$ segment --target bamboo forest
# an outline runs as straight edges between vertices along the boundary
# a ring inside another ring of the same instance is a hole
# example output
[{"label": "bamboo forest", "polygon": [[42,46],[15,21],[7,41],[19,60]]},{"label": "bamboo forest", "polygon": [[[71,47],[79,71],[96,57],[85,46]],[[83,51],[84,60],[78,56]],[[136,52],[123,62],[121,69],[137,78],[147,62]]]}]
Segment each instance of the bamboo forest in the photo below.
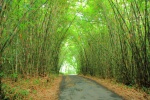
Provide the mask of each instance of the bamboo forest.
[{"label": "bamboo forest", "polygon": [[[69,99],[62,97],[58,86],[64,81],[62,80],[71,82],[76,81],[83,82],[80,80],[94,80],[92,78],[97,78],[96,80],[110,80],[109,84],[119,84],[133,90],[144,93],[143,99],[133,99],[129,96],[126,98],[120,94],[125,100],[150,100],[150,27],[150,0],[0,0],[0,100],[109,100],[107,99],[77,99],[78,96]],[[55,90],[57,92],[54,98],[37,97],[45,93],[50,96]],[[91,79],[83,78],[84,77],[91,77]],[[122,100],[120,99],[108,99],[111,100]],[[77,91],[81,92],[83,89]]]}]

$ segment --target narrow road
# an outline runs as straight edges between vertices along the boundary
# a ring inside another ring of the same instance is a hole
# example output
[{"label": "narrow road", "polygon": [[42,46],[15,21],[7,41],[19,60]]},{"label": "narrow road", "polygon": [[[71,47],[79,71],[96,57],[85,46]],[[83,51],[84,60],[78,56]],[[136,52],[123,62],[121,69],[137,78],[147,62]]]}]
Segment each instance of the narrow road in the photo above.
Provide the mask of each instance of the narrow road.
[{"label": "narrow road", "polygon": [[114,93],[104,87],[93,81],[79,76],[71,75],[73,76],[69,75],[71,76],[63,76],[63,79],[61,83],[60,89],[60,93],[59,100],[124,100],[121,97]]}]

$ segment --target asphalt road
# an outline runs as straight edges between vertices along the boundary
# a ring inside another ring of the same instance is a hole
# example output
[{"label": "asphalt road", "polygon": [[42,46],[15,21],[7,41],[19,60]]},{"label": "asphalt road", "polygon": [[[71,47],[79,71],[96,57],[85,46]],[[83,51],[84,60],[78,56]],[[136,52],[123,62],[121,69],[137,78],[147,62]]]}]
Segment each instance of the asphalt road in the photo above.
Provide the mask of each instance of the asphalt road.
[{"label": "asphalt road", "polygon": [[74,75],[70,76],[72,75],[68,76],[63,76],[63,79],[60,86],[60,91],[59,100],[124,100],[121,97],[109,90],[104,87],[93,81],[79,76]]}]

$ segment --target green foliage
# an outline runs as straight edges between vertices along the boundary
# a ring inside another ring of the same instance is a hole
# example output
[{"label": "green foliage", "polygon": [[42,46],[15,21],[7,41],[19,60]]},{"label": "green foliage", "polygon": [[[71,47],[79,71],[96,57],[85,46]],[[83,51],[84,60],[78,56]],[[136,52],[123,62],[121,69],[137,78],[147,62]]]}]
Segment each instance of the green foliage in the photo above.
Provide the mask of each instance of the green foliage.
[{"label": "green foliage", "polygon": [[[123,83],[127,85],[133,85],[138,84],[139,87],[144,87],[149,88],[150,84],[150,30],[149,26],[150,18],[149,20],[150,2],[147,0],[78,0],[37,0],[33,1],[27,0],[14,1],[8,0],[3,0],[0,6],[0,27],[0,77],[5,76],[11,75],[11,78],[16,80],[19,76],[23,77],[32,76],[38,76],[38,75],[43,77],[48,76],[53,73],[58,74],[63,65],[64,64],[68,63],[68,68],[73,68],[76,73],[88,74],[102,77],[103,78],[113,78],[119,82]],[[28,95],[27,91],[22,90],[20,94],[16,95]],[[34,84],[39,84],[40,80],[36,80]],[[73,73],[73,71],[68,69],[67,73]]]},{"label": "green foliage", "polygon": [[27,90],[22,89],[19,87],[13,87],[13,88],[6,84],[4,84],[3,83],[2,88],[4,91],[3,90],[5,97],[2,99],[7,100],[21,100],[25,98],[29,95],[29,91]]},{"label": "green foliage", "polygon": [[142,90],[147,93],[150,94],[150,88],[144,87],[142,87]]},{"label": "green foliage", "polygon": [[[80,11],[80,15],[77,15],[76,21],[73,27],[77,28],[76,29],[76,34],[80,33],[81,40],[78,40],[80,46],[82,46],[81,53],[80,51],[81,66],[80,70],[82,74],[98,75],[103,78],[115,78],[119,82],[123,83],[127,85],[133,85],[138,84],[139,87],[144,86],[149,87],[150,79],[150,64],[149,55],[150,48],[148,47],[150,44],[148,36],[149,18],[145,17],[150,15],[148,13],[146,14],[146,8],[148,12],[148,5],[150,5],[149,1],[129,0],[119,0],[121,1],[108,0],[104,1],[100,0],[95,0],[93,1],[89,1],[86,8]],[[72,30],[74,32],[75,28]],[[82,17],[79,16],[82,15]]]},{"label": "green foliage", "polygon": [[38,79],[34,80],[34,85],[36,85],[40,83],[40,80],[36,80]]},{"label": "green foliage", "polygon": [[16,73],[14,73],[10,76],[13,78],[18,78],[18,74]]},{"label": "green foliage", "polygon": [[79,70],[80,66],[80,62],[79,59],[80,61],[79,57],[80,55],[79,53],[80,49],[76,42],[76,38],[77,40],[78,38],[77,34],[72,34],[72,36],[68,36],[68,38],[62,42],[62,46],[61,49],[60,54],[59,58],[60,56],[59,65],[61,67],[60,69],[60,73],[69,74],[77,74]]},{"label": "green foliage", "polygon": [[2,72],[0,72],[0,77],[3,77],[4,75],[4,73]]},{"label": "green foliage", "polygon": [[[44,0],[40,1],[34,1],[34,2],[26,0],[27,1],[21,0],[19,2],[15,0],[16,1],[10,2],[6,2],[2,4],[6,3],[5,12],[4,10],[5,15],[2,19],[1,24],[3,30],[5,30],[0,33],[0,38],[2,56],[6,57],[1,59],[3,64],[3,70],[6,74],[11,72],[12,76],[12,78],[16,78],[18,76],[17,75],[13,73],[23,74],[21,73],[30,75],[37,74],[41,75],[42,74],[49,74],[49,72],[53,70],[54,70],[57,74],[59,70],[57,67],[59,51],[62,40],[63,41],[64,37],[66,34],[65,30],[67,30],[65,27],[67,23],[64,19],[66,9],[68,5],[67,6],[67,1],[63,1],[53,0],[48,1]],[[7,9],[10,5],[11,9]],[[56,19],[58,20],[53,20]]]},{"label": "green foliage", "polygon": [[35,90],[33,90],[33,93],[36,94],[38,92]]}]

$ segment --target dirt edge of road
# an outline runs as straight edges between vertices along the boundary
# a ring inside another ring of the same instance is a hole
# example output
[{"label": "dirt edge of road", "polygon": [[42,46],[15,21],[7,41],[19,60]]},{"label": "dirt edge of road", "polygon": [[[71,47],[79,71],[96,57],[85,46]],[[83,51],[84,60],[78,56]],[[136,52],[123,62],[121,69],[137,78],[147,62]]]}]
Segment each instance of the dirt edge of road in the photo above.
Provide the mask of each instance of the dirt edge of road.
[{"label": "dirt edge of road", "polygon": [[62,76],[57,76],[59,77],[55,78],[53,82],[51,83],[53,84],[49,84],[50,86],[49,87],[41,88],[38,89],[36,95],[34,94],[30,95],[33,97],[32,100],[59,100],[60,86],[62,80]]},{"label": "dirt edge of road", "polygon": [[94,81],[105,87],[110,90],[114,92],[122,97],[126,100],[150,100],[150,95],[146,94],[146,93],[139,90],[134,89],[134,88],[123,85],[124,84],[117,83],[109,79],[102,79],[95,77],[90,76],[78,75],[80,76]]}]

